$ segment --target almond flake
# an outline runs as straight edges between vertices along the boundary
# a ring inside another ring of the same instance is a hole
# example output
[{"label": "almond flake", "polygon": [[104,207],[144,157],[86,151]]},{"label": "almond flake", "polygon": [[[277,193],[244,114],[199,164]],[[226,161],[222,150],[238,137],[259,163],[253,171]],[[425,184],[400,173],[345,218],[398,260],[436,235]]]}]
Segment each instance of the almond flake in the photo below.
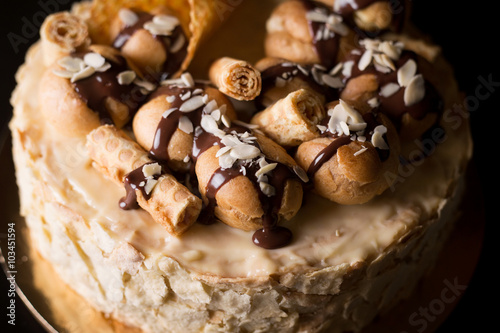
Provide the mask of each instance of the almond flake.
[{"label": "almond flake", "polygon": [[380,90],[380,95],[387,98],[388,97],[389,97],[396,93],[400,88],[400,87],[398,84],[390,82],[383,86]]},{"label": "almond flake", "polygon": [[184,116],[183,116],[179,118],[178,128],[182,131],[188,134],[192,133],[194,129],[191,121],[188,117]]},{"label": "almond flake", "polygon": [[261,175],[266,174],[271,171],[275,169],[277,165],[277,163],[270,163],[260,168],[255,174],[256,178],[257,177]]},{"label": "almond flake", "polygon": [[60,59],[59,59],[57,63],[66,70],[70,72],[77,72],[84,68],[85,66],[83,60],[79,58],[68,56],[67,56]]},{"label": "almond flake", "polygon": [[419,75],[414,76],[412,80],[408,84],[404,92],[404,102],[406,106],[410,106],[419,102],[424,98],[425,94],[425,82],[422,74],[417,74]]},{"label": "almond flake", "polygon": [[276,192],[275,188],[271,185],[265,182],[259,182],[259,186],[262,192],[263,193],[267,196],[270,197],[275,195],[276,193]]},{"label": "almond flake", "polygon": [[152,177],[156,175],[160,175],[162,170],[160,165],[157,163],[148,163],[150,164],[145,164],[142,168],[142,170],[144,177],[148,178]]},{"label": "almond flake", "polygon": [[138,17],[136,13],[129,9],[124,8],[120,10],[118,14],[120,19],[127,27],[130,26],[134,25],[138,21]]},{"label": "almond flake", "polygon": [[95,68],[89,66],[87,67],[86,67],[80,71],[74,74],[71,79],[71,82],[75,82],[82,79],[89,77],[95,73]]},{"label": "almond flake", "polygon": [[387,132],[387,128],[383,125],[380,125],[376,126],[372,135],[371,142],[373,146],[377,148],[386,150],[390,148],[389,147],[383,138],[383,135]]},{"label": "almond flake", "polygon": [[181,75],[181,79],[184,84],[189,87],[194,87],[195,83],[193,78],[190,73],[184,73]]},{"label": "almond flake", "polygon": [[298,165],[294,165],[293,168],[293,170],[298,177],[305,183],[309,181],[309,178],[307,174],[304,169],[303,169],[299,166]]},{"label": "almond flake", "polygon": [[90,66],[96,69],[101,67],[105,65],[106,60],[103,56],[97,53],[93,52],[84,55],[83,61],[89,66]]},{"label": "almond flake", "polygon": [[176,53],[180,51],[186,42],[186,39],[184,35],[182,34],[180,35],[179,35],[171,46],[170,45],[169,51],[172,53]]},{"label": "almond flake", "polygon": [[187,100],[180,106],[179,110],[182,112],[191,112],[199,108],[204,105],[203,98],[202,96],[198,95],[194,96]]},{"label": "almond flake", "polygon": [[400,86],[405,87],[408,85],[415,75],[417,70],[417,66],[416,62],[412,59],[409,59],[405,64],[398,69],[397,74],[397,79]]},{"label": "almond flake", "polygon": [[362,148],[354,153],[354,154],[352,155],[357,156],[366,151],[368,148],[364,146],[362,146]]},{"label": "almond flake", "polygon": [[178,110],[177,108],[171,108],[167,110],[162,114],[163,119],[164,118],[167,118],[171,113]]},{"label": "almond flake", "polygon": [[230,155],[235,158],[240,159],[252,159],[256,157],[261,153],[259,148],[256,147],[252,145],[246,144],[236,145],[230,152]]},{"label": "almond flake", "polygon": [[147,195],[149,195],[152,191],[158,182],[158,180],[154,179],[148,179],[144,187],[144,189]]},{"label": "almond flake", "polygon": [[229,117],[224,114],[222,114],[221,119],[221,120],[224,125],[225,126],[229,128],[230,126],[231,128],[231,121]]},{"label": "almond flake", "polygon": [[322,81],[328,86],[332,88],[340,88],[344,87],[344,84],[340,78],[331,76],[326,74],[323,74],[322,77]]},{"label": "almond flake", "polygon": [[170,103],[173,103],[175,101],[176,97],[175,95],[170,95],[166,97],[166,101]]},{"label": "almond flake", "polygon": [[54,69],[52,72],[56,75],[63,78],[67,78],[69,79],[73,77],[75,73],[75,72],[70,71],[66,70]]},{"label": "almond flake", "polygon": [[132,83],[135,79],[136,78],[136,74],[135,72],[131,70],[127,70],[127,71],[120,72],[117,76],[117,80],[120,85],[128,85]]},{"label": "almond flake", "polygon": [[215,156],[218,158],[223,155],[229,152],[232,148],[233,147],[227,146],[223,146],[225,147],[220,148],[217,152]]}]

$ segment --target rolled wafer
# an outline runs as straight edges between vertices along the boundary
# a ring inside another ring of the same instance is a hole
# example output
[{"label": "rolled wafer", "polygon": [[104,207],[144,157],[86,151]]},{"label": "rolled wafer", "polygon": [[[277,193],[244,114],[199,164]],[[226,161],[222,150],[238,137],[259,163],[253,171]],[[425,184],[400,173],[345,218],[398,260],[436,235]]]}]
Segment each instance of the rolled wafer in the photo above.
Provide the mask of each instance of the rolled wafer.
[{"label": "rolled wafer", "polygon": [[46,66],[49,66],[59,59],[70,54],[78,49],[89,45],[90,41],[88,28],[85,22],[79,17],[69,12],[59,12],[50,15],[45,19],[40,29],[41,46],[43,51],[44,62]]},{"label": "rolled wafer", "polygon": [[307,89],[300,89],[290,93],[285,97],[263,110],[259,112],[251,119],[251,123],[258,125],[263,132],[272,139],[281,145],[287,147],[291,147],[296,146],[305,141],[311,140],[319,135],[317,126],[325,116],[325,111],[321,99],[314,93]]},{"label": "rolled wafer", "polygon": [[243,60],[236,59],[229,57],[222,57],[213,62],[209,69],[209,78],[219,89],[223,93],[228,96],[238,100],[253,100],[260,94],[262,87],[261,73],[249,63]]},{"label": "rolled wafer", "polygon": [[[145,197],[141,190],[135,189],[136,196],[138,205],[149,213],[155,221],[162,224],[171,235],[179,236],[187,230],[196,220],[201,210],[201,200],[193,194],[173,176],[169,174],[162,173],[158,178],[156,184],[150,193],[149,198]],[[132,140],[124,133],[111,125],[103,125],[90,132],[87,138],[87,147],[89,155],[92,159],[94,167],[105,176],[120,185],[124,184],[125,177],[131,172],[149,163],[155,163],[148,156],[147,152],[142,149],[136,142]]]}]

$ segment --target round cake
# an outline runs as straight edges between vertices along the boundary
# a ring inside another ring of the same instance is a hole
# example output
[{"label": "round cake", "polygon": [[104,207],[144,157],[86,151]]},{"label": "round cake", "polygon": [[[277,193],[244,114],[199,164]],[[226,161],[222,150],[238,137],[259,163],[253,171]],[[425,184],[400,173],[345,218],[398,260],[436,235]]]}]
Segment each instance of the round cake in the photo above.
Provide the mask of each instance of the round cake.
[{"label": "round cake", "polygon": [[95,0],[75,4],[71,11],[50,14],[40,29],[40,40],[31,47],[17,75],[17,86],[11,99],[14,111],[10,126],[21,213],[29,229],[31,244],[67,285],[98,311],[138,332],[358,332],[413,292],[417,284],[431,269],[454,226],[465,185],[464,176],[472,151],[467,112],[453,107],[462,98],[452,70],[438,48],[409,23],[410,4],[381,0],[290,0],[243,3],[239,1]]}]

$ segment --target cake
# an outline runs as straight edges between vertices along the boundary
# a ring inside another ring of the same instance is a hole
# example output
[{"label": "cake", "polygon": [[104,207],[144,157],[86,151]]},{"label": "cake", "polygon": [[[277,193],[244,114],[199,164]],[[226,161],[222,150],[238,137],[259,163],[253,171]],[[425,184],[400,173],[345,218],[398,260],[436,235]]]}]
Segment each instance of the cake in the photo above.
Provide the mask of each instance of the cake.
[{"label": "cake", "polygon": [[[98,311],[138,332],[357,332],[409,295],[432,267],[454,226],[465,185],[464,176],[472,149],[466,112],[452,107],[461,97],[452,70],[436,46],[414,29],[408,19],[409,5],[395,7],[392,1],[268,1],[265,5],[247,4],[246,21],[227,21],[227,10],[243,4],[215,1],[110,1],[77,2],[71,11],[50,14],[40,29],[40,40],[31,47],[17,75],[17,86],[12,97],[14,112],[10,125],[22,216],[26,219],[32,245],[67,285]],[[249,30],[260,38],[257,46],[235,37],[238,45],[216,39],[225,34],[237,35]]]}]

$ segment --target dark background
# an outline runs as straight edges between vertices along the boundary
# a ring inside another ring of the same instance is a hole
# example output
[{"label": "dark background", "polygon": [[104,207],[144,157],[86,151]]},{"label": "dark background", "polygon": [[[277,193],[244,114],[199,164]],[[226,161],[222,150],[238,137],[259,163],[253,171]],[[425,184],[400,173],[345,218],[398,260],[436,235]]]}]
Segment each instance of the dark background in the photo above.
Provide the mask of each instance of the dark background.
[{"label": "dark background", "polygon": [[[493,267],[498,265],[498,251],[495,247],[498,216],[492,214],[493,200],[499,197],[496,192],[498,185],[496,157],[500,146],[497,133],[499,129],[498,114],[498,106],[500,87],[493,87],[491,95],[471,111],[471,121],[475,147],[473,166],[483,190],[484,206],[477,206],[478,213],[486,211],[486,230],[483,251],[473,278],[461,300],[438,333],[457,332],[485,332],[497,327],[498,293],[498,285]],[[475,96],[479,82],[478,77],[489,78],[495,82],[500,82],[498,43],[499,19],[493,6],[496,2],[483,0],[465,1],[413,0],[413,13],[417,27],[431,35],[436,43],[442,46],[445,55],[455,68],[458,81],[466,96]],[[27,30],[26,20],[36,23],[45,10],[55,11],[49,4],[57,3],[59,11],[69,7],[68,0],[10,0],[2,2],[1,21],[1,76],[0,123],[3,129],[11,116],[10,95],[15,84],[14,75],[17,68],[24,60],[24,54],[29,45],[38,39],[38,35]],[[6,305],[7,282],[3,271],[0,276],[0,332],[43,332],[28,312],[21,307],[22,302],[18,299],[16,303],[16,330],[10,326],[3,328],[7,320],[4,316]],[[19,42],[17,52],[8,38],[9,32],[30,37]],[[0,230],[0,234],[4,234],[5,230]]]}]

